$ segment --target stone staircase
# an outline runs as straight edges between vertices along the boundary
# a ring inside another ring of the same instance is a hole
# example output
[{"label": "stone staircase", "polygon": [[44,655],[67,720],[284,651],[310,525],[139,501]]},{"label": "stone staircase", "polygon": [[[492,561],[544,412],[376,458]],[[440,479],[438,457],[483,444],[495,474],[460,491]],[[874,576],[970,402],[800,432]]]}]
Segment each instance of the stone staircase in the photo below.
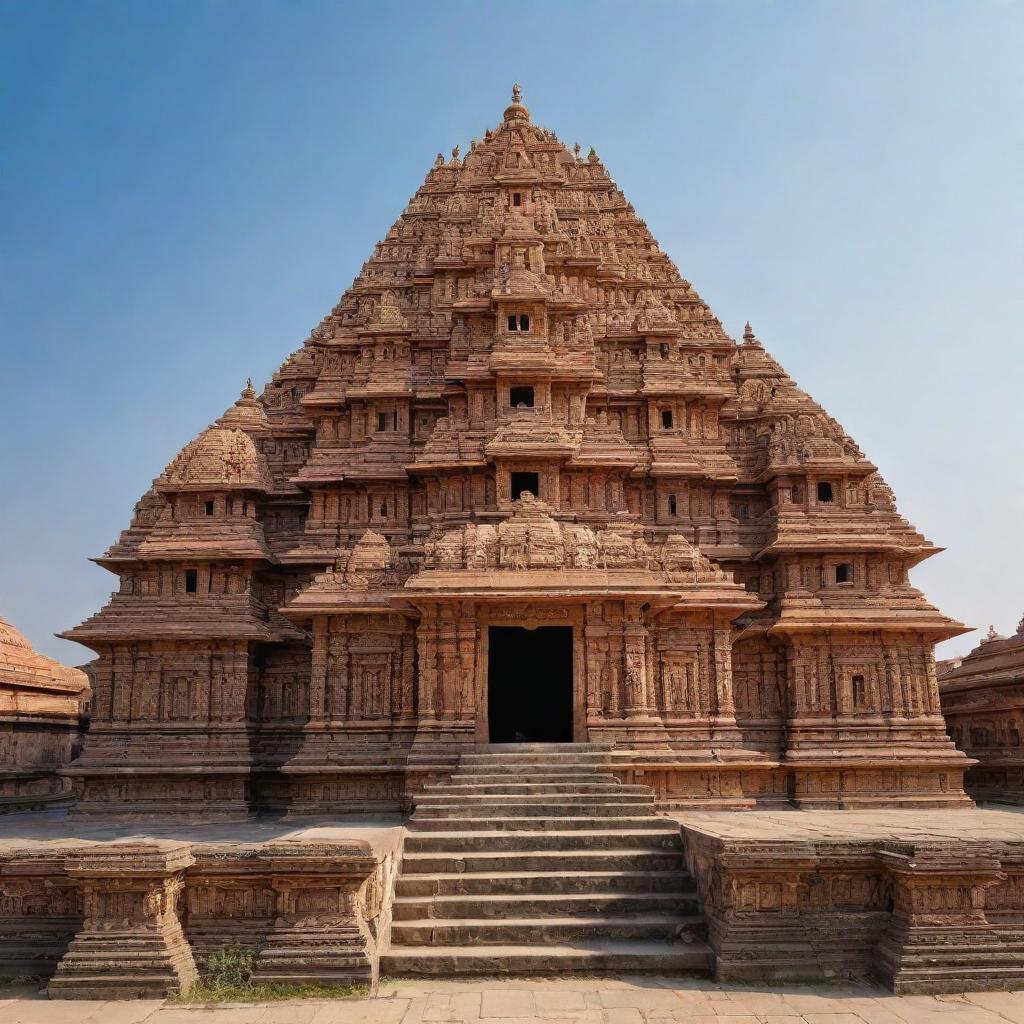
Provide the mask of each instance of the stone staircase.
[{"label": "stone staircase", "polygon": [[667,973],[710,972],[713,964],[693,883],[684,866],[678,824],[656,815],[648,787],[622,785],[607,768],[609,746],[594,744],[507,744],[464,755],[450,782],[428,787],[416,799],[396,888],[390,948],[381,958],[381,975],[424,975],[638,971]]}]

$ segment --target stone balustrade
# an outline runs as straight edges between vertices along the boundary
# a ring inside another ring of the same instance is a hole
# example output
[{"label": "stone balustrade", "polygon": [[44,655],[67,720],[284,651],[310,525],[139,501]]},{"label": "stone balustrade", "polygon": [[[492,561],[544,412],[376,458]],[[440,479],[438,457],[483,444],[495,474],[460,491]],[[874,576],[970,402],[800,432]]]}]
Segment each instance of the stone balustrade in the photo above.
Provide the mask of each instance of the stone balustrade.
[{"label": "stone balustrade", "polygon": [[279,840],[262,843],[125,840],[111,842],[63,841],[13,841],[0,844],[0,975],[52,976],[47,991],[55,998],[156,998],[187,989],[198,977],[197,965],[216,950],[241,947],[259,951],[254,980],[294,984],[341,985],[376,982],[379,945],[388,931],[395,858],[393,851],[376,851],[364,840]]}]

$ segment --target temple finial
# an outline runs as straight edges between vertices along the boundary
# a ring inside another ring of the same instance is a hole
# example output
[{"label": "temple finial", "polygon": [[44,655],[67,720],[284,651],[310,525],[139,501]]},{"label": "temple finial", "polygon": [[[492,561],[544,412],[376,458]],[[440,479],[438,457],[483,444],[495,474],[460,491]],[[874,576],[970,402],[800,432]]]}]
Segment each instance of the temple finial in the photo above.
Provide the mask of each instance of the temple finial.
[{"label": "temple finial", "polygon": [[514,83],[512,89],[512,101],[517,104],[522,102],[522,98],[521,89],[518,83]]},{"label": "temple finial", "polygon": [[246,385],[242,392],[241,397],[244,399],[254,399],[256,396],[251,377],[247,377]]}]

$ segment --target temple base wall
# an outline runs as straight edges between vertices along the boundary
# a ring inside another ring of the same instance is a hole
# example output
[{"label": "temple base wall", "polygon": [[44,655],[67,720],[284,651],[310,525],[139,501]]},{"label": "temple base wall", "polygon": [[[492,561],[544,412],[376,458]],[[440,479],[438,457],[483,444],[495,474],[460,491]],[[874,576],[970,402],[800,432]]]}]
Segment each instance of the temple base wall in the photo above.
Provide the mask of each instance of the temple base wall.
[{"label": "temple base wall", "polygon": [[1024,981],[1024,824],[1016,814],[972,810],[946,812],[939,823],[928,813],[906,810],[890,812],[803,812],[736,814],[688,814],[680,817],[688,865],[697,881],[720,982],[749,982],[874,977],[901,994],[1019,987]]},{"label": "temple base wall", "polygon": [[80,734],[78,719],[62,716],[9,715],[0,715],[0,814],[45,807],[66,805],[76,797],[77,785],[59,774],[59,769],[69,762]]},{"label": "temple base wall", "polygon": [[25,840],[0,840],[0,975],[50,977],[48,993],[57,998],[158,998],[187,989],[202,973],[207,956],[219,950],[240,947],[258,951],[255,980],[291,984],[375,984],[379,951],[390,927],[390,906],[398,860],[399,829],[389,829],[382,840],[283,839],[266,842],[197,843],[177,840],[67,841],[60,844]]}]

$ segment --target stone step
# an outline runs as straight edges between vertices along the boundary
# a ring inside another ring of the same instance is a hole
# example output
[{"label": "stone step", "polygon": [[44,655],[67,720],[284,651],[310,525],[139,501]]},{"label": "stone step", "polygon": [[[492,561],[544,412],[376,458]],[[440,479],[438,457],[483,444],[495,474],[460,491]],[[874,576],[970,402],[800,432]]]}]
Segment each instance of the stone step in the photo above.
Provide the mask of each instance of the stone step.
[{"label": "stone step", "polygon": [[450,799],[483,796],[529,796],[544,797],[559,796],[582,797],[611,795],[620,797],[635,796],[651,797],[651,790],[645,786],[620,784],[616,780],[595,782],[551,782],[549,778],[542,782],[524,782],[520,780],[511,783],[507,777],[497,776],[493,782],[455,782],[440,784],[429,784],[414,797],[418,806],[425,798],[438,799],[445,797]]},{"label": "stone step", "polygon": [[666,830],[665,819],[654,816],[609,816],[590,814],[584,817],[502,817],[500,812],[489,811],[486,815],[475,816],[465,812],[454,812],[447,816],[413,816],[406,824],[410,833],[436,831],[466,833],[500,831],[531,833],[547,831],[569,832],[573,831],[623,830],[662,832],[672,835],[678,835],[678,827]]},{"label": "stone step", "polygon": [[562,778],[591,778],[595,779],[618,778],[606,764],[581,764],[576,761],[555,765],[534,765],[517,763],[513,765],[502,765],[487,761],[472,765],[460,764],[452,774],[452,778],[458,780],[478,778],[482,775],[492,775],[505,780],[524,778],[553,780]]},{"label": "stone step", "polygon": [[620,784],[618,777],[611,772],[553,771],[526,771],[505,769],[500,771],[486,770],[454,773],[450,778],[449,782],[440,784],[430,783],[429,786],[450,784],[455,785],[483,785],[516,783],[521,784],[543,784],[571,786],[578,784]]},{"label": "stone step", "polygon": [[662,873],[679,871],[681,864],[679,847],[653,851],[615,848],[567,851],[561,848],[523,852],[507,851],[484,851],[453,853],[411,853],[407,837],[402,866],[402,881],[423,875],[441,877],[462,878],[469,882],[471,875],[537,873],[541,875],[557,875],[569,880],[579,873],[591,874],[599,872],[625,876],[634,873],[647,877],[657,877]]},{"label": "stone step", "polygon": [[414,818],[434,818],[449,815],[455,817],[549,817],[606,816],[610,817],[631,816],[646,816],[663,818],[655,812],[651,798],[629,797],[624,800],[616,797],[566,798],[564,802],[548,800],[531,800],[513,796],[505,797],[485,797],[479,798],[459,797],[421,801],[416,799]]},{"label": "stone step", "polygon": [[398,897],[393,904],[393,921],[421,921],[429,919],[458,920],[502,920],[534,918],[626,918],[637,916],[695,914],[698,910],[697,897],[680,892],[628,893],[559,893],[527,894],[513,892],[461,895],[429,895],[421,897]]},{"label": "stone step", "polygon": [[541,753],[568,754],[611,752],[614,748],[614,743],[565,743],[524,742],[520,743],[494,743],[488,744],[472,753],[464,754],[463,757],[474,756],[491,756],[497,754],[533,752]]},{"label": "stone step", "polygon": [[463,754],[460,759],[458,769],[459,773],[481,768],[494,772],[508,766],[526,766],[535,771],[556,771],[561,768],[582,771],[608,771],[610,760],[609,755],[584,753],[578,754],[544,754],[524,752],[520,753],[512,753],[499,755],[477,754]]},{"label": "stone step", "polygon": [[397,880],[395,894],[399,899],[453,896],[491,895],[612,894],[657,893],[695,897],[696,891],[692,878],[687,872],[669,869],[601,871],[566,871],[560,857],[558,864],[560,870],[479,871],[447,872],[408,872],[403,864],[403,875]]},{"label": "stone step", "polygon": [[611,831],[603,829],[607,822],[602,822],[602,829],[546,832],[505,830],[437,832],[411,832],[406,836],[404,847],[407,853],[443,852],[447,853],[517,851],[533,852],[542,850],[561,851],[567,854],[582,850],[609,850],[632,849],[651,851],[673,851],[681,857],[681,840],[678,829],[668,831],[620,829]]},{"label": "stone step", "polygon": [[713,955],[705,943],[622,941],[602,941],[583,944],[535,946],[506,945],[441,946],[407,948],[394,946],[381,956],[381,974],[393,976],[423,976],[545,974],[640,972],[677,975],[685,973],[708,974],[713,966]]},{"label": "stone step", "polygon": [[483,918],[400,920],[393,921],[391,931],[392,944],[400,946],[491,944],[563,944],[581,941],[610,940],[674,941],[689,929],[704,930],[703,918],[697,915],[687,916],[674,914],[655,913],[626,917],[612,917],[601,915],[589,917],[542,917],[508,918],[498,921]]}]

